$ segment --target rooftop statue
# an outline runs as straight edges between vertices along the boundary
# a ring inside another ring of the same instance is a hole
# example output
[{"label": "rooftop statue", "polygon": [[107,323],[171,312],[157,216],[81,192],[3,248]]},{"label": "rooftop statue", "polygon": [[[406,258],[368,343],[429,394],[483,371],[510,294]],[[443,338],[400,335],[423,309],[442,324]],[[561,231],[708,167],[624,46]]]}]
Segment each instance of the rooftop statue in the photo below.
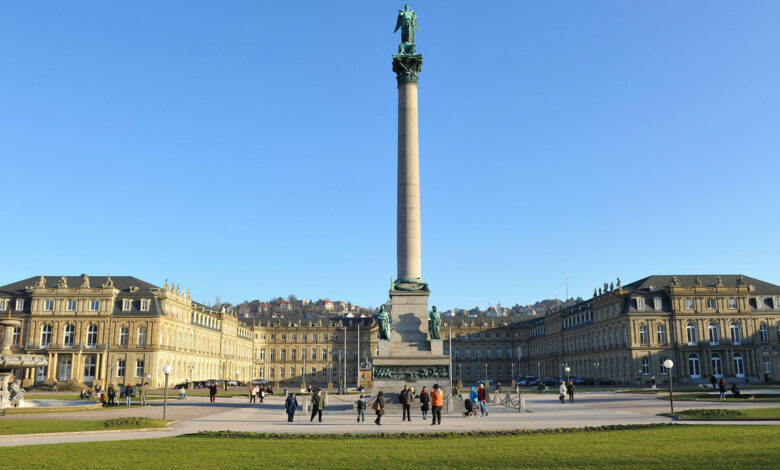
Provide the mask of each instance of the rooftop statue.
[{"label": "rooftop statue", "polygon": [[403,10],[399,10],[396,25],[394,32],[395,32],[401,29],[401,42],[398,53],[401,54],[416,54],[415,31],[419,31],[417,24],[417,20],[415,11],[411,10],[409,5],[407,3]]}]

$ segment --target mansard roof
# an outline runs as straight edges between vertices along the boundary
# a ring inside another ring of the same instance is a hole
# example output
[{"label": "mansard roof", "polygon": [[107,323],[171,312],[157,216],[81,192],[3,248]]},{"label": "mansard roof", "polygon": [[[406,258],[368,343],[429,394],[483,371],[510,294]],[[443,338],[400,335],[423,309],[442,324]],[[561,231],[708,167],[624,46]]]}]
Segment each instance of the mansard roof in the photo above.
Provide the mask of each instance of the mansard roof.
[{"label": "mansard roof", "polygon": [[765,295],[775,295],[780,294],[780,286],[776,285],[747,276],[736,274],[708,274],[694,275],[652,275],[623,286],[627,290],[644,290],[648,291],[664,289],[670,286],[675,276],[680,287],[686,287],[690,288],[697,287],[697,277],[701,282],[701,287],[715,287],[719,275],[722,287],[736,287],[740,285],[754,286],[754,294]]}]

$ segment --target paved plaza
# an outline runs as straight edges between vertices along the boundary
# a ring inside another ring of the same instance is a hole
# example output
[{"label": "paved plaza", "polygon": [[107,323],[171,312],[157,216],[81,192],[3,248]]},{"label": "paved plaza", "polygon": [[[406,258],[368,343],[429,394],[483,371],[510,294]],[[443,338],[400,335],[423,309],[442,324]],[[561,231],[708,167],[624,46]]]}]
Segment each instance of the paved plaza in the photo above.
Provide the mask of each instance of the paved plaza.
[{"label": "paved plaza", "polygon": [[[159,438],[197,432],[202,430],[217,431],[223,430],[277,433],[336,433],[462,432],[476,430],[502,430],[597,426],[623,424],[671,423],[672,419],[657,415],[669,411],[669,401],[658,399],[655,395],[608,392],[595,392],[576,395],[574,404],[561,404],[555,394],[524,394],[528,411],[523,413],[498,405],[489,405],[489,416],[464,418],[460,404],[450,414],[444,413],[441,425],[431,426],[429,420],[421,420],[418,406],[413,407],[413,420],[409,423],[401,421],[401,409],[399,405],[389,405],[380,427],[373,423],[375,416],[372,410],[367,410],[365,423],[356,424],[356,413],[352,408],[357,395],[331,395],[321,422],[309,423],[309,416],[299,410],[293,423],[287,422],[282,397],[267,397],[264,404],[249,404],[246,397],[220,398],[213,404],[205,397],[190,397],[186,400],[170,399],[166,418],[175,420],[166,430],[120,431],[3,436],[0,446],[5,446]],[[150,406],[144,408],[122,409],[46,414],[9,415],[1,419],[104,419],[133,416],[162,418],[162,401],[150,401]],[[693,408],[763,408],[780,406],[777,402],[727,401],[723,402],[675,401],[675,411]],[[718,421],[708,423],[735,424],[778,425],[780,421]]]}]

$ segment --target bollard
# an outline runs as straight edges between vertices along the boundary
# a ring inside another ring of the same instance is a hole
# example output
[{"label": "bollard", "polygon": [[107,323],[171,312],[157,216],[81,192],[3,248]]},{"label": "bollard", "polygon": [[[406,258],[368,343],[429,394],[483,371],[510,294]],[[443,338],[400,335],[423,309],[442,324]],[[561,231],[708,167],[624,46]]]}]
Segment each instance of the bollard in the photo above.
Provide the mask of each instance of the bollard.
[{"label": "bollard", "polygon": [[453,412],[453,404],[452,404],[454,397],[452,397],[451,395],[447,397],[447,413],[450,414]]},{"label": "bollard", "polygon": [[504,403],[506,408],[510,408],[511,406],[511,399],[510,392],[505,392],[505,403]]},{"label": "bollard", "polygon": [[309,397],[305,395],[303,397],[302,411],[307,414],[309,413]]},{"label": "bollard", "polygon": [[322,396],[323,410],[328,404],[328,393],[327,391],[323,391]]},{"label": "bollard", "polygon": [[523,412],[527,411],[526,408],[526,403],[525,399],[524,394],[520,394],[519,397],[519,412]]}]

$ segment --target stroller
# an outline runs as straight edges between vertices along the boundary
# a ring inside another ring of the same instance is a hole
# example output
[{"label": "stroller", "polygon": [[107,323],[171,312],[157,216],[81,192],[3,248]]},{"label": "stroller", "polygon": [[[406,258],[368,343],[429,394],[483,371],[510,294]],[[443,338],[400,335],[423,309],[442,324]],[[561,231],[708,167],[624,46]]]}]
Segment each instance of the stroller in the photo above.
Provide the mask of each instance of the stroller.
[{"label": "stroller", "polygon": [[466,410],[464,413],[464,417],[475,417],[477,416],[477,412],[475,408],[474,403],[471,399],[467,398],[464,401],[464,405]]}]

